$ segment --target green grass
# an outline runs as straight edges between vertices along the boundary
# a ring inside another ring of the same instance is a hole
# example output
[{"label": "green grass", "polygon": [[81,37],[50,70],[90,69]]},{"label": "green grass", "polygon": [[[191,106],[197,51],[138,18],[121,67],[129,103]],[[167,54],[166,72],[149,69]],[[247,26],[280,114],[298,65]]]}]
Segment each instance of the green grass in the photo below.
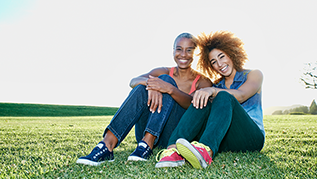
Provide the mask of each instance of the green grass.
[{"label": "green grass", "polygon": [[114,115],[118,108],[112,107],[105,107],[85,106],[81,106],[61,105],[57,105],[37,104],[33,104],[13,103],[0,103],[0,116],[56,116],[95,116]]},{"label": "green grass", "polygon": [[[265,116],[264,120],[266,131],[266,142],[262,152],[234,153],[230,152],[218,154],[211,165],[203,170],[193,169],[187,162],[184,166],[177,168],[171,168],[155,169],[155,155],[152,156],[148,162],[126,162],[126,159],[135,148],[136,144],[134,137],[134,131],[130,132],[126,139],[119,147],[115,149],[115,161],[111,163],[105,163],[96,167],[81,165],[75,163],[80,156],[87,155],[97,143],[101,140],[104,129],[110,121],[113,116],[51,117],[0,117],[0,178],[316,178],[317,164],[317,116]],[[158,153],[158,149],[154,149],[154,154]]]}]

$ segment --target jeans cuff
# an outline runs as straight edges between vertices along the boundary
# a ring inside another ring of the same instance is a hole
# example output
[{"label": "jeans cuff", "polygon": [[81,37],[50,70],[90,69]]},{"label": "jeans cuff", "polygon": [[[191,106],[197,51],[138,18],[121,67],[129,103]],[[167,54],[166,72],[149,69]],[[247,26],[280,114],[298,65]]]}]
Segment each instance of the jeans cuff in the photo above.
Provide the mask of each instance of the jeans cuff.
[{"label": "jeans cuff", "polygon": [[158,133],[151,130],[147,128],[146,128],[144,132],[144,136],[143,134],[144,137],[146,132],[147,132],[151,134],[156,137],[154,143],[155,146],[159,139],[159,134]]}]

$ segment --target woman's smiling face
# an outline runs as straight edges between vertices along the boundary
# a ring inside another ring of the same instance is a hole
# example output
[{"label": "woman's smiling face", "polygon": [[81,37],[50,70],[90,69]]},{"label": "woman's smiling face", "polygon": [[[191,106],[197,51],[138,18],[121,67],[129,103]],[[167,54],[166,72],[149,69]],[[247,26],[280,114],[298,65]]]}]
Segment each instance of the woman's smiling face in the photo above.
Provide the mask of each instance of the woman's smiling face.
[{"label": "woman's smiling face", "polygon": [[181,68],[187,68],[191,67],[191,63],[193,62],[193,54],[195,49],[195,45],[192,41],[191,39],[185,38],[180,38],[175,45],[174,50],[174,59],[177,64],[178,67]]},{"label": "woman's smiling face", "polygon": [[227,55],[222,51],[218,49],[214,49],[210,51],[209,55],[209,59],[212,66],[219,74],[225,77],[229,77],[236,71],[234,68],[232,60],[230,59],[228,55]]}]

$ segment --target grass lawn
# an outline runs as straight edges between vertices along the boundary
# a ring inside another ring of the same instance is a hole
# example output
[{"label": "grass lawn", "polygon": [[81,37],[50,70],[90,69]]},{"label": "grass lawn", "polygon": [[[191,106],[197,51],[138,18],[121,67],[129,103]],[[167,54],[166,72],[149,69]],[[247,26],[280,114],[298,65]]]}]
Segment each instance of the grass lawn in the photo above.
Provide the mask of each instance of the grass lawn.
[{"label": "grass lawn", "polygon": [[[218,154],[211,165],[203,170],[193,169],[188,162],[184,167],[155,169],[155,155],[147,162],[127,162],[126,159],[135,148],[136,144],[134,137],[134,130],[129,134],[126,139],[119,147],[115,149],[115,161],[111,163],[107,162],[99,166],[95,167],[75,164],[76,160],[81,156],[87,155],[92,149],[102,138],[103,130],[110,121],[112,116],[55,117],[0,117],[0,178],[316,178],[317,164],[317,116],[265,116],[264,120],[266,131],[266,141],[265,146],[261,152],[236,153],[227,152]],[[153,154],[156,154],[159,150],[155,149]]]},{"label": "grass lawn", "polygon": [[114,115],[118,108],[112,107],[106,107],[86,106],[64,105],[57,105],[37,104],[15,103],[1,103],[0,101],[0,116],[35,116],[55,116],[53,117],[60,116],[97,116]]}]

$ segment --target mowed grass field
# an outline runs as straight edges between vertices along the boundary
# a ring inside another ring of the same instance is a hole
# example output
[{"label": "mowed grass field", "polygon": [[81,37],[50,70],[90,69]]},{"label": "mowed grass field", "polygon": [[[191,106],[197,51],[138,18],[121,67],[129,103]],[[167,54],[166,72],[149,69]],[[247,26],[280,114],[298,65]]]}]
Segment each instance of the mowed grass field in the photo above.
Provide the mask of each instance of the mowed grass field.
[{"label": "mowed grass field", "polygon": [[[133,129],[126,139],[114,152],[115,157],[115,161],[111,163],[106,162],[99,166],[95,167],[75,164],[76,160],[81,156],[87,155],[102,138],[103,131],[112,118],[113,114],[109,116],[104,115],[96,116],[59,116],[55,117],[40,116],[39,113],[30,117],[5,116],[0,118],[0,178],[317,178],[317,116],[308,115],[302,116],[265,116],[264,121],[266,132],[266,140],[264,148],[261,152],[234,153],[229,152],[225,153],[220,153],[214,158],[214,162],[204,170],[193,169],[189,163],[179,168],[171,168],[155,169],[155,157],[159,149],[154,149],[154,155],[146,162],[126,162],[127,157],[135,150],[136,145]],[[0,117],[1,115],[1,104],[0,106]],[[58,114],[58,109],[54,111]]]}]

